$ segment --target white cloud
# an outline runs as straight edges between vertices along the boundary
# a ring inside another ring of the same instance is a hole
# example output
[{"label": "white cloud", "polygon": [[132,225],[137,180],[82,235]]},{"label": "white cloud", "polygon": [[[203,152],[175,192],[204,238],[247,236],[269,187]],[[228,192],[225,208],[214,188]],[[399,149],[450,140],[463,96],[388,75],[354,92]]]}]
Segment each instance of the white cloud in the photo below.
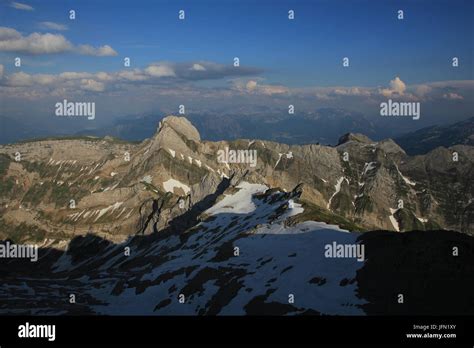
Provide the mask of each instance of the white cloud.
[{"label": "white cloud", "polygon": [[403,93],[406,89],[406,84],[398,77],[394,78],[396,79],[390,81],[390,86],[392,90],[398,93],[403,94]]},{"label": "white cloud", "polygon": [[82,80],[81,81],[81,89],[88,91],[99,92],[101,92],[105,90],[105,85],[101,82],[96,81],[91,79],[84,79]]},{"label": "white cloud", "polygon": [[419,96],[420,97],[424,97],[432,91],[432,87],[431,87],[427,85],[420,85],[415,87],[415,94]]},{"label": "white cloud", "polygon": [[206,69],[203,65],[196,63],[191,67],[191,70],[196,71],[206,71]]},{"label": "white cloud", "polygon": [[89,45],[79,45],[77,48],[78,53],[85,55],[98,56],[115,56],[119,54],[111,47],[112,46],[106,45],[97,48],[95,48]]},{"label": "white cloud", "polygon": [[[411,91],[418,97],[425,100],[431,99],[432,100],[438,99],[459,100],[463,100],[465,95],[470,95],[474,89],[474,80],[450,80],[444,81],[429,82],[418,85],[414,85],[407,89]],[[463,94],[457,93],[462,89]]]},{"label": "white cloud", "polygon": [[99,72],[95,74],[95,76],[98,80],[107,82],[108,81],[113,81],[114,79],[114,77],[112,75],[105,72]]},{"label": "white cloud", "polygon": [[391,80],[390,83],[390,87],[385,89],[383,89],[379,92],[384,96],[387,97],[402,96],[404,93],[406,89],[406,85],[399,77],[395,77],[395,79]]},{"label": "white cloud", "polygon": [[[186,63],[156,62],[143,69],[138,68],[121,70],[113,72],[80,72],[68,71],[57,74],[30,74],[23,72],[8,74],[1,68],[0,73],[0,89],[29,99],[51,95],[70,95],[75,93],[98,92],[106,92],[117,95],[122,92],[135,91],[139,88],[161,95],[187,96],[211,98],[233,97],[238,95],[257,98],[261,96],[271,97],[286,96],[297,96],[309,101],[316,99],[338,104],[350,99],[360,98],[354,102],[371,103],[387,96],[393,97],[400,96],[408,100],[424,100],[439,101],[444,99],[462,101],[469,91],[474,89],[474,81],[446,81],[426,83],[408,86],[398,78],[393,79],[384,91],[379,87],[343,86],[290,88],[282,85],[264,84],[262,78],[254,77],[248,79],[240,78],[232,80],[230,87],[211,88],[200,86],[198,82],[212,78],[224,78],[229,76],[225,66],[207,62]],[[189,69],[195,64],[206,66],[206,71],[193,71]],[[16,36],[14,32],[4,32],[0,31],[0,35],[9,36]]]},{"label": "white cloud", "polygon": [[255,80],[250,80],[244,84],[240,81],[236,81],[234,84],[233,89],[237,90],[241,92],[250,93],[269,95],[270,96],[276,94],[282,94],[287,93],[290,91],[287,87],[279,85],[270,85],[260,84]]},{"label": "white cloud", "polygon": [[[36,96],[46,96],[52,93],[68,94],[106,91],[111,94],[115,94],[139,89],[150,90],[161,95],[184,95],[211,98],[232,97],[237,95],[257,98],[261,96],[297,96],[309,101],[315,98],[333,103],[342,103],[346,100],[351,100],[355,102],[372,103],[387,96],[402,96],[408,100],[419,99],[437,101],[445,99],[454,100],[460,100],[474,89],[474,81],[446,81],[426,83],[408,86],[398,78],[393,79],[387,88],[381,87],[342,86],[290,88],[282,85],[264,84],[264,80],[259,77],[239,78],[231,80],[231,85],[227,87],[206,87],[199,85],[200,81],[216,78],[225,78],[231,76],[232,72],[225,66],[209,62],[192,62],[186,63],[156,62],[143,69],[125,69],[113,72],[80,72],[68,71],[57,74],[30,74],[23,72],[8,74],[0,65],[0,89],[4,91],[11,87],[11,93],[32,98]],[[0,35],[11,37],[17,36],[14,31],[0,30]],[[192,71],[191,69],[196,63],[205,67],[207,71]]]},{"label": "white cloud", "polygon": [[257,81],[251,80],[249,81],[248,81],[246,85],[246,89],[249,91],[252,91],[256,89],[257,87],[257,83],[258,85]]},{"label": "white cloud", "polygon": [[[17,72],[19,73],[14,73],[8,76],[6,85],[13,87],[24,87],[38,85],[43,86],[57,84],[65,84],[71,86],[69,87],[77,86],[76,82],[79,81],[81,82],[94,77],[94,75],[90,73],[66,72],[57,75],[49,74],[30,74],[23,72]],[[102,73],[98,73],[97,75],[101,76]]]},{"label": "white cloud", "polygon": [[28,53],[33,54],[43,54],[58,53],[70,50],[73,45],[62,36],[63,35],[46,33],[47,34],[33,33],[27,36],[22,36],[19,32],[12,28],[0,27],[0,51],[11,51]]},{"label": "white cloud", "polygon": [[[167,62],[156,62],[143,69],[126,69],[113,72],[96,72],[98,73],[68,71],[57,74],[31,74],[20,72],[8,75],[0,80],[0,87],[15,87],[10,91],[32,98],[36,96],[61,95],[84,92],[97,92],[108,91],[112,93],[134,89],[144,86],[155,86],[159,94],[181,95],[185,90],[189,95],[215,97],[217,93],[223,96],[226,92],[230,97],[236,90],[223,88],[220,92],[215,89],[201,88],[189,82],[206,80],[210,78],[223,78],[229,75],[226,67],[217,64],[203,63],[195,63],[205,66],[207,71],[189,71],[193,63],[178,64]],[[255,93],[270,95],[286,92],[286,88],[282,86],[258,85]],[[252,90],[252,82],[248,83],[248,89]],[[196,76],[195,73],[204,74],[203,76]],[[211,66],[212,70],[206,67]],[[165,77],[169,78],[162,81]]]},{"label": "white cloud", "polygon": [[11,2],[10,5],[10,7],[20,10],[32,11],[35,9],[31,6],[23,3],[15,2]]},{"label": "white cloud", "polygon": [[324,91],[319,91],[321,92],[315,92],[315,94],[314,94],[317,99],[324,100],[329,100],[332,98],[330,97],[329,97],[328,93]]},{"label": "white cloud", "polygon": [[33,85],[33,80],[29,74],[23,72],[20,72],[12,74],[8,77],[8,84],[9,86],[18,87],[22,87],[29,86]]},{"label": "white cloud", "polygon": [[0,41],[15,39],[21,38],[21,34],[16,30],[12,28],[4,27],[0,27]]},{"label": "white cloud", "polygon": [[10,75],[7,79],[6,85],[12,87],[51,86],[64,91],[68,89],[75,90],[79,88],[86,91],[101,92],[105,90],[105,85],[103,81],[113,81],[113,76],[103,72],[95,73],[97,74],[74,72],[65,72],[57,75],[47,74],[28,74],[24,72],[19,72]]},{"label": "white cloud", "polygon": [[135,69],[131,70],[126,70],[118,72],[117,75],[120,78],[127,81],[142,81],[146,80],[150,77],[146,75],[145,75],[138,69]]},{"label": "white cloud", "polygon": [[[71,43],[67,40],[61,35],[52,34],[48,33],[44,34],[34,33],[24,39],[20,40],[16,40],[16,43],[9,42],[12,44],[11,48],[17,48],[14,50],[18,51],[18,50],[27,52],[35,54],[42,54],[57,53],[65,51],[71,49]],[[6,46],[8,47],[8,43]]]},{"label": "white cloud", "polygon": [[151,65],[145,69],[145,72],[151,76],[156,77],[172,77],[176,76],[174,71],[172,67],[167,65]]},{"label": "white cloud", "polygon": [[75,52],[81,54],[97,56],[114,56],[118,54],[111,46],[106,45],[96,48],[89,45],[81,45],[76,47],[61,34],[57,34],[47,33],[43,34],[39,33],[32,33],[27,36],[24,36],[15,29],[6,27],[0,27],[0,51],[17,52],[37,55],[42,54],[54,54],[68,52]]},{"label": "white cloud", "polygon": [[447,93],[443,95],[443,98],[451,100],[460,100],[464,99],[463,96],[459,95],[460,94],[449,92],[451,93]]},{"label": "white cloud", "polygon": [[56,82],[57,81],[57,77],[53,75],[45,74],[38,74],[32,76],[33,82],[38,84],[41,85],[48,85]]},{"label": "white cloud", "polygon": [[39,25],[42,29],[48,29],[52,30],[63,31],[68,30],[68,28],[66,25],[53,22],[46,21],[44,22],[40,22]]},{"label": "white cloud", "polygon": [[23,72],[19,72],[10,75],[7,79],[7,85],[13,87],[26,87],[36,85],[42,86],[51,85],[58,82],[60,79],[58,75],[44,74],[39,74],[31,75]]},{"label": "white cloud", "polygon": [[62,80],[73,80],[78,79],[91,78],[92,76],[92,74],[91,73],[81,72],[62,72],[64,73],[60,73],[59,76]]},{"label": "white cloud", "polygon": [[1,63],[0,66],[0,79],[4,78],[3,77],[4,71],[4,67]]},{"label": "white cloud", "polygon": [[258,86],[258,91],[263,94],[268,95],[280,94],[284,94],[289,92],[289,90],[288,88],[284,86],[272,85],[262,85]]},{"label": "white cloud", "polygon": [[333,91],[333,93],[337,95],[350,96],[370,96],[371,92],[366,88],[356,87],[336,87]]}]

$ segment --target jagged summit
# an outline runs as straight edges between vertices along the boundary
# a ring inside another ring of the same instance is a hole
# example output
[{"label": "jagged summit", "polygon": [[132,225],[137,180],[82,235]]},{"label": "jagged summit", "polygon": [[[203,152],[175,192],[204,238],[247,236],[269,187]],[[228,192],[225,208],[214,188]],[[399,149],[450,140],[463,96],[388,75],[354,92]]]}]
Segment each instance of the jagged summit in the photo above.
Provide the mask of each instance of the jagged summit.
[{"label": "jagged summit", "polygon": [[157,131],[156,136],[164,131],[168,128],[172,128],[175,132],[184,136],[188,139],[198,142],[201,140],[200,135],[198,131],[187,118],[183,117],[173,116],[175,115],[169,115],[162,119],[159,123]]},{"label": "jagged summit", "polygon": [[144,141],[145,149],[149,156],[160,149],[164,149],[166,150],[171,149],[187,156],[191,155],[192,150],[189,147],[189,141],[199,143],[201,139],[198,130],[193,126],[189,120],[184,117],[180,117],[171,115],[165,117],[160,121],[156,132],[152,138],[148,146],[148,141]]},{"label": "jagged summit", "polygon": [[341,145],[350,141],[354,141],[362,143],[373,143],[373,141],[371,139],[364,135],[359,133],[347,133],[340,137],[337,145]]}]

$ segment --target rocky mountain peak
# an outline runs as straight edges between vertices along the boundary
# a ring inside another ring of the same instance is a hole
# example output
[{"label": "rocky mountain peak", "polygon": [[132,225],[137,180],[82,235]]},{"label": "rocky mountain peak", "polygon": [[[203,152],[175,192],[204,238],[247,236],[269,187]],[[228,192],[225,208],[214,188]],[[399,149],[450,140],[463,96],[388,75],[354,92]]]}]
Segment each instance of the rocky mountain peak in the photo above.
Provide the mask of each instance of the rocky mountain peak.
[{"label": "rocky mountain peak", "polygon": [[187,118],[170,115],[162,119],[159,124],[155,137],[166,130],[167,128],[171,128],[177,133],[184,136],[186,138],[198,142],[201,140],[200,135],[198,131]]},{"label": "rocky mountain peak", "polygon": [[362,143],[373,143],[373,141],[371,139],[364,135],[359,133],[347,133],[345,134],[339,138],[338,145],[340,145],[346,143],[350,141],[354,141]]}]

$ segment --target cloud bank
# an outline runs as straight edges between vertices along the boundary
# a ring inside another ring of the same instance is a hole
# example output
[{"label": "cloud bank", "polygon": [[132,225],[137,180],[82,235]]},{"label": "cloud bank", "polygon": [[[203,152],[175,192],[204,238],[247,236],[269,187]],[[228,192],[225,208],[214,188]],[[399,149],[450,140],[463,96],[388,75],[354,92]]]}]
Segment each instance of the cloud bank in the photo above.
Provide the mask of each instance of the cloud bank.
[{"label": "cloud bank", "polygon": [[[206,61],[182,62],[152,62],[143,68],[126,68],[113,72],[95,72],[67,71],[56,74],[31,74],[24,71],[8,73],[0,64],[0,92],[5,98],[36,100],[59,97],[68,99],[81,98],[105,98],[109,97],[113,100],[131,100],[133,105],[144,105],[160,100],[161,103],[174,104],[179,101],[196,102],[207,108],[223,108],[230,111],[229,105],[234,105],[231,109],[235,112],[249,112],[254,109],[258,111],[258,106],[275,108],[279,110],[290,104],[298,105],[299,110],[311,111],[320,106],[341,107],[362,112],[366,110],[378,111],[379,103],[389,98],[404,101],[419,101],[427,105],[443,105],[449,108],[452,103],[463,103],[467,107],[473,100],[474,80],[432,82],[421,84],[409,84],[397,75],[384,86],[365,87],[361,86],[342,86],[322,87],[318,86],[299,88],[288,87],[281,84],[266,83],[264,78],[259,76],[264,70],[254,67],[237,67]],[[3,31],[3,37],[17,35],[13,32]]]},{"label": "cloud bank", "polygon": [[15,29],[7,27],[0,27],[0,51],[9,52],[21,53],[34,55],[53,54],[72,52],[84,55],[101,56],[116,56],[117,52],[111,47],[107,45],[95,48],[89,45],[83,45],[75,46],[62,35],[61,34],[43,33],[32,33],[26,36],[23,35]]}]

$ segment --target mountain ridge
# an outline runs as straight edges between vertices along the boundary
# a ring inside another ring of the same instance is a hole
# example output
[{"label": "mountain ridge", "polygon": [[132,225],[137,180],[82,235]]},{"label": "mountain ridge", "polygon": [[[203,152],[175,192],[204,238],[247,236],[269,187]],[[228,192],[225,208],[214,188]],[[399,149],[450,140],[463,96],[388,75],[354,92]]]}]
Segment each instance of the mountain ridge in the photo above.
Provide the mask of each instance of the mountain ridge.
[{"label": "mountain ridge", "polygon": [[[150,233],[166,228],[169,220],[190,210],[208,196],[224,193],[219,188],[224,182],[230,182],[229,190],[243,180],[290,192],[299,186],[301,191],[299,200],[306,210],[302,216],[308,219],[331,222],[336,221],[350,229],[357,230],[386,229],[406,231],[414,229],[452,229],[472,234],[472,186],[469,181],[473,166],[473,148],[468,146],[456,146],[451,149],[439,149],[432,155],[410,157],[391,139],[378,142],[364,141],[346,141],[335,147],[316,145],[290,145],[260,140],[202,141],[196,128],[183,117],[169,116],[158,125],[155,135],[137,144],[120,142],[112,138],[57,140],[51,140],[9,145],[0,147],[0,155],[3,163],[0,231],[4,237],[12,237],[5,225],[17,226],[16,237],[30,236],[35,228],[42,231],[41,235],[64,240],[91,231],[115,241],[122,240],[135,233]],[[243,151],[255,150],[258,154],[256,168],[245,163],[219,163],[216,158],[218,150],[227,148]],[[452,162],[452,151],[458,151],[460,162]],[[17,152],[23,155],[18,163],[13,158]],[[69,206],[70,200],[74,200],[74,209]]]}]

